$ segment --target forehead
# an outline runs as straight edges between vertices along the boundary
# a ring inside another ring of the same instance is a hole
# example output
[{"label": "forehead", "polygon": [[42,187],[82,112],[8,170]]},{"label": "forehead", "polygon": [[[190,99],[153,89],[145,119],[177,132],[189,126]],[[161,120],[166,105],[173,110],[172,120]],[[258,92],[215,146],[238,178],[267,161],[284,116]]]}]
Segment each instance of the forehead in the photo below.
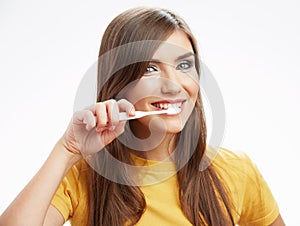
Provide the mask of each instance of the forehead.
[{"label": "forehead", "polygon": [[167,40],[162,43],[154,54],[152,59],[157,59],[161,61],[166,60],[164,61],[169,61],[187,53],[193,53],[193,49],[190,41],[187,36],[183,31],[177,30],[167,39]]}]

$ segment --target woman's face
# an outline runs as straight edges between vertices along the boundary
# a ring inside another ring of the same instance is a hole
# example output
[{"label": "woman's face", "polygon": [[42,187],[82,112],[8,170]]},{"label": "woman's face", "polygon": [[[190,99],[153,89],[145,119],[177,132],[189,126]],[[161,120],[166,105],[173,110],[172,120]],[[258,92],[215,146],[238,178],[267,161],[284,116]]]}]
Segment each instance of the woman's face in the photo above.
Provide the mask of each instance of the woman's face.
[{"label": "woman's face", "polygon": [[131,128],[134,133],[140,137],[148,136],[150,131],[158,131],[166,133],[179,133],[183,128],[194,107],[199,90],[198,77],[195,65],[194,55],[191,43],[184,32],[180,31],[175,31],[166,41],[161,44],[155,53],[144,74],[135,84],[131,86],[126,93],[126,98],[134,104],[136,110],[149,111],[157,111],[171,108],[175,108],[178,113],[170,115],[165,114],[153,115],[131,121]]}]

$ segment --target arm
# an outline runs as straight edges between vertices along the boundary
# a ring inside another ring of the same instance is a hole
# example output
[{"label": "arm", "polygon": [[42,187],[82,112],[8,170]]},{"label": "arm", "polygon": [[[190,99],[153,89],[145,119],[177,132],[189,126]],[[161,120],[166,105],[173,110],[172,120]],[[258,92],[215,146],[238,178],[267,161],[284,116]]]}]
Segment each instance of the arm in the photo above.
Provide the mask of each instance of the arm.
[{"label": "arm", "polygon": [[57,143],[47,159],[41,168],[33,178],[10,205],[0,217],[0,226],[4,226],[8,225],[19,226],[62,225],[64,221],[62,216],[57,209],[50,205],[52,199],[62,180],[73,165],[84,155],[88,155],[96,153],[106,145],[112,141],[124,131],[125,122],[118,119],[118,115],[119,111],[126,111],[128,115],[134,115],[134,108],[132,104],[125,100],[121,100],[117,102],[112,99],[107,101],[98,103],[88,110],[83,110],[75,113],[64,135]]},{"label": "arm", "polygon": [[44,225],[42,226],[61,226],[63,225],[65,220],[61,214],[54,206],[50,205],[49,209],[48,209],[44,223]]},{"label": "arm", "polygon": [[13,225],[17,226],[26,225],[43,225],[44,220],[52,199],[61,181],[69,170],[79,159],[79,157],[67,151],[64,147],[61,142],[58,142],[44,164],[38,172],[28,184],[5,211],[0,218],[0,225]]}]

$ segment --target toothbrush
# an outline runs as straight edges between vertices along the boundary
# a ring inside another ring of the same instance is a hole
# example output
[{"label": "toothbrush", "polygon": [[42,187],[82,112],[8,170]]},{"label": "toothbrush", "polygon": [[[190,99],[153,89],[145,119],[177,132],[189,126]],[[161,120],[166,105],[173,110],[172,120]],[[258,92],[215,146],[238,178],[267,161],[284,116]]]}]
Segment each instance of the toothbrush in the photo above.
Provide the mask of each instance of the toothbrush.
[{"label": "toothbrush", "polygon": [[163,114],[174,115],[181,112],[180,108],[168,108],[170,109],[155,111],[136,111],[134,116],[128,116],[126,112],[120,112],[119,115],[119,119],[120,121],[136,119],[150,115]]}]

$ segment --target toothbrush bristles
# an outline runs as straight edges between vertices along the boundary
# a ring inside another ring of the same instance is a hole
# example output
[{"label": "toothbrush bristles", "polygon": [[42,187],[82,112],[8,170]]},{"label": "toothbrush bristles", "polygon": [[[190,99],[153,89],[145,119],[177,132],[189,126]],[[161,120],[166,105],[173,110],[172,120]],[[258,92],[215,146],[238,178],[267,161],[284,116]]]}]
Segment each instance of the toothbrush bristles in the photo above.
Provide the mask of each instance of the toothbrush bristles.
[{"label": "toothbrush bristles", "polygon": [[172,115],[177,114],[181,111],[180,110],[179,108],[168,108],[167,110],[167,114]]}]

